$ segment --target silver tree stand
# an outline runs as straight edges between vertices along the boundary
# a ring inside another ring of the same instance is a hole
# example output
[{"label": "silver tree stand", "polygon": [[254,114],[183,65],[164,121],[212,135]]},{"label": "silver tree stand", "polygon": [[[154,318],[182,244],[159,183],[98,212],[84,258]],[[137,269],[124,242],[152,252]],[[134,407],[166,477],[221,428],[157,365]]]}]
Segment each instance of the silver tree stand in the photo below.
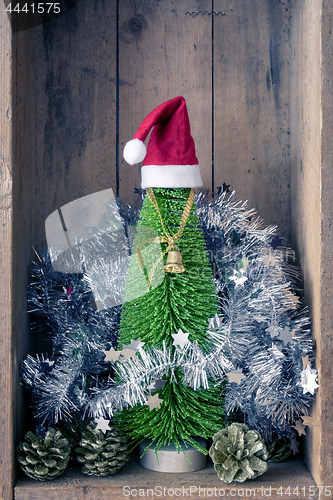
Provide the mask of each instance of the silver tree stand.
[{"label": "silver tree stand", "polygon": [[[150,443],[150,440],[146,439],[140,443],[140,464],[144,467],[150,470],[162,472],[178,473],[185,472],[191,472],[199,470],[205,467],[206,463],[206,455],[195,448],[191,446],[186,447],[183,442],[181,445],[185,453],[177,451],[175,445],[171,444],[160,447],[156,453],[154,444],[145,451],[144,451]],[[196,440],[201,446],[205,447],[206,444],[204,440],[200,438],[196,438]]]}]

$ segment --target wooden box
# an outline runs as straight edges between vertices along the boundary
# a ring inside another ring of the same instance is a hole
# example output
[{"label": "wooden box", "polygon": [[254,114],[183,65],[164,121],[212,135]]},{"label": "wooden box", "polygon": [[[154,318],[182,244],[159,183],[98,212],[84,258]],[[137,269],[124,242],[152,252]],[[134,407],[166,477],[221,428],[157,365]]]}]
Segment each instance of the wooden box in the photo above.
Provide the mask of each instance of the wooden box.
[{"label": "wooden box", "polygon": [[[213,487],[221,487],[210,467],[193,476],[175,477],[144,472],[135,462],[116,479],[88,479],[73,471],[48,485],[21,478],[17,481],[15,447],[25,431],[25,421],[29,410],[24,404],[19,373],[19,360],[34,349],[30,339],[26,308],[27,267],[34,247],[38,250],[45,242],[44,221],[53,210],[72,200],[108,187],[135,206],[140,202],[133,189],[140,186],[139,168],[126,165],[122,158],[122,147],[149,111],[169,97],[185,95],[205,188],[215,189],[224,182],[261,215],[266,224],[279,224],[279,234],[291,242],[304,275],[306,300],[310,308],[320,386],[313,411],[316,425],[307,431],[304,459],[273,467],[264,479],[244,485],[263,497],[265,488],[272,487],[270,498],[280,498],[278,486],[299,488],[300,498],[330,498],[328,488],[333,484],[333,372],[332,368],[333,270],[331,259],[333,244],[332,198],[333,180],[333,142],[330,135],[333,125],[333,47],[332,40],[333,8],[331,0],[91,0],[60,1],[61,15],[12,28],[6,1],[0,3],[1,157],[0,184],[0,331],[1,338],[0,361],[0,467],[1,499],[76,498],[123,498],[125,484],[135,488],[162,485],[191,485],[198,487],[192,496],[198,498]],[[224,494],[238,499],[246,495],[240,491],[227,488]]]}]

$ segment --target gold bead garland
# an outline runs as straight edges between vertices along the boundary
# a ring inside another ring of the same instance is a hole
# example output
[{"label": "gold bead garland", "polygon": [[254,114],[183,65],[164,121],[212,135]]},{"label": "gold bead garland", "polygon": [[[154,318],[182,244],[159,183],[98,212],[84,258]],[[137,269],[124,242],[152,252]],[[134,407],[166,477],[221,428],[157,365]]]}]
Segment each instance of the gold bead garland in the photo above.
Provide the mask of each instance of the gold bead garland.
[{"label": "gold bead garland", "polygon": [[153,242],[168,243],[168,246],[159,259],[155,263],[150,272],[148,278],[148,288],[150,289],[152,277],[158,264],[167,252],[169,252],[166,265],[164,266],[165,272],[173,272],[180,273],[186,271],[182,264],[179,250],[175,242],[181,238],[182,234],[191,211],[194,200],[194,190],[191,188],[189,197],[187,201],[181,218],[179,231],[173,235],[171,235],[166,231],[161,213],[152,188],[147,188],[147,194],[151,202],[155,208],[159,216],[164,236],[160,236],[147,240],[138,247],[137,252],[137,259],[140,266],[142,269],[144,267],[143,258],[142,259],[141,249],[143,245]]}]

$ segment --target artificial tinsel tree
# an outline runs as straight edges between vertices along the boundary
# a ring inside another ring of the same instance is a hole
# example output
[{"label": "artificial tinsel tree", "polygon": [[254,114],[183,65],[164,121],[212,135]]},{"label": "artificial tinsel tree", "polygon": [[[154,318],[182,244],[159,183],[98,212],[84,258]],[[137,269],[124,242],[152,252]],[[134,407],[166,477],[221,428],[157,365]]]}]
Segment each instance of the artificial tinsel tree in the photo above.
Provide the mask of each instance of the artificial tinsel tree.
[{"label": "artificial tinsel tree", "polygon": [[[119,349],[138,339],[147,346],[162,348],[164,344],[174,350],[181,348],[183,341],[196,342],[205,352],[209,319],[219,312],[218,303],[211,268],[198,218],[193,204],[182,236],[177,242],[185,271],[181,273],[166,273],[162,282],[142,296],[124,303],[121,316],[119,335]],[[224,423],[223,401],[221,393],[224,388],[220,385],[206,389],[201,388],[196,391],[183,383],[183,373],[177,369],[173,374],[164,374],[162,387],[151,391],[151,395],[158,394],[159,405],[151,409],[148,405],[124,409],[119,416],[123,428],[132,440],[138,442],[145,438],[150,438],[159,445],[171,442],[178,445],[181,440],[195,445],[194,436],[209,437]],[[160,211],[165,231],[169,234],[178,230],[180,218],[190,194],[190,189],[154,189],[152,192]],[[144,198],[139,225],[147,225],[154,229],[160,238],[164,234],[160,217],[150,197]],[[131,296],[136,285],[138,271],[137,254],[133,255],[133,263],[129,271],[127,286]],[[161,244],[161,255],[168,247],[168,243]]]},{"label": "artificial tinsel tree", "polygon": [[[203,351],[207,350],[207,342],[209,319],[220,312],[211,268],[194,201],[194,188],[202,185],[184,97],[177,97],[162,104],[148,115],[140,126],[133,140],[125,145],[124,156],[132,164],[142,160],[141,149],[149,132],[153,127],[147,151],[143,148],[142,186],[146,191],[133,248],[133,253],[126,281],[119,333],[119,349],[139,339],[145,348],[151,346],[161,349],[164,345],[174,351],[181,349],[188,342],[195,342]],[[118,417],[122,427],[134,444],[146,438],[151,439],[157,449],[162,445],[172,443],[179,449],[189,444],[202,448],[195,440],[196,436],[208,438],[224,423],[222,384],[195,390],[183,382],[183,373],[177,369],[163,375],[162,387],[154,386],[147,395],[148,405],[153,395],[158,395],[157,406],[145,405],[124,409]]]}]

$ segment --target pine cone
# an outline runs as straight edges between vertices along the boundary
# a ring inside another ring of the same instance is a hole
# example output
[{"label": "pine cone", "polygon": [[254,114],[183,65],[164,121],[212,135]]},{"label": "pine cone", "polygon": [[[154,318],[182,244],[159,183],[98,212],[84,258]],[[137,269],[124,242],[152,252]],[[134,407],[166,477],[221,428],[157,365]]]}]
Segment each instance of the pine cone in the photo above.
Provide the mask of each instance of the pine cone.
[{"label": "pine cone", "polygon": [[18,455],[17,457],[21,467],[25,474],[33,479],[43,481],[51,480],[57,477],[63,473],[68,463],[70,454],[70,447],[67,439],[65,439],[60,431],[53,428],[49,428],[44,436],[40,433],[36,432],[36,434],[30,431],[25,434],[24,441],[20,442],[18,446]]},{"label": "pine cone", "polygon": [[292,451],[290,447],[290,440],[281,438],[273,441],[267,446],[268,458],[268,462],[282,462],[288,459],[292,455]]},{"label": "pine cone", "polygon": [[243,482],[247,479],[252,479],[264,473],[267,469],[267,451],[262,438],[259,432],[253,430],[249,430],[246,425],[239,423],[233,423],[228,427],[217,432],[213,437],[213,443],[209,450],[209,454],[213,461],[215,469],[219,478],[226,483],[231,483],[232,481]]},{"label": "pine cone", "polygon": [[90,422],[83,431],[81,435],[81,439],[79,445],[75,450],[77,455],[77,461],[84,464],[82,471],[85,474],[95,476],[103,476],[112,475],[118,472],[124,465],[128,459],[127,442],[121,431],[114,427],[104,433],[100,430],[96,428],[95,422]]},{"label": "pine cone", "polygon": [[69,466],[77,466],[75,451],[75,448],[78,446],[81,439],[81,432],[85,427],[87,423],[79,419],[75,419],[71,421],[62,421],[57,424],[57,427],[63,435],[68,441],[71,448],[71,452],[69,462]]}]

